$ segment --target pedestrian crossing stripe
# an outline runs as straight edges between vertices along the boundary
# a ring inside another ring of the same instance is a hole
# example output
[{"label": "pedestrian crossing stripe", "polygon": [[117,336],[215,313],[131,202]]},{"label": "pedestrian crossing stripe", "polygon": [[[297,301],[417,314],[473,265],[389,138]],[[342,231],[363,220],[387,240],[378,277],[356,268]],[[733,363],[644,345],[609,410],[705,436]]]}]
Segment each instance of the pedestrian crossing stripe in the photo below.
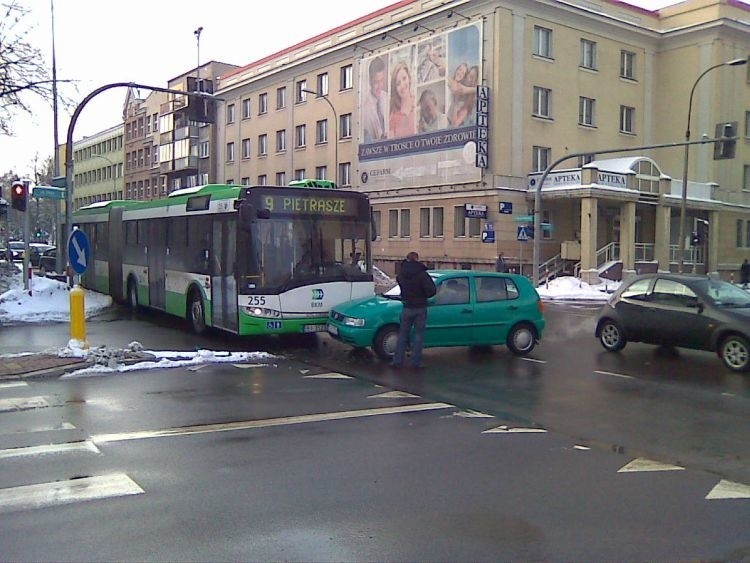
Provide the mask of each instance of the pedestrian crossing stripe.
[{"label": "pedestrian crossing stripe", "polygon": [[704,497],[708,500],[733,499],[750,498],[750,486],[741,483],[733,482],[726,480],[722,480]]},{"label": "pedestrian crossing stripe", "polygon": [[0,412],[18,411],[29,410],[40,408],[45,408],[49,406],[48,397],[40,396],[34,397],[19,397],[0,399]]},{"label": "pedestrian crossing stripe", "polygon": [[344,374],[339,373],[335,372],[330,372],[326,373],[310,375],[306,375],[302,378],[309,379],[352,379],[351,377]]},{"label": "pedestrian crossing stripe", "polygon": [[392,391],[373,395],[367,397],[369,398],[420,398],[419,396],[407,392],[397,391]]},{"label": "pedestrian crossing stripe", "polygon": [[9,388],[22,387],[28,387],[28,383],[23,381],[14,381],[12,382],[4,383],[0,383],[0,390]]},{"label": "pedestrian crossing stripe", "polygon": [[540,428],[531,428],[517,427],[511,428],[505,425],[497,427],[483,431],[482,433],[546,433],[547,430]]},{"label": "pedestrian crossing stripe", "polygon": [[635,459],[619,469],[618,472],[640,472],[663,471],[667,471],[684,470],[684,467],[663,463],[643,458],[637,458]]},{"label": "pedestrian crossing stripe", "polygon": [[144,490],[123,472],[107,475],[90,477],[0,489],[0,513],[40,508],[65,504],[122,496],[143,494]]},{"label": "pedestrian crossing stripe", "polygon": [[82,441],[57,444],[50,444],[35,446],[12,448],[0,450],[0,459],[5,459],[50,454],[78,452],[82,452],[100,454],[100,451],[93,442],[88,440]]}]

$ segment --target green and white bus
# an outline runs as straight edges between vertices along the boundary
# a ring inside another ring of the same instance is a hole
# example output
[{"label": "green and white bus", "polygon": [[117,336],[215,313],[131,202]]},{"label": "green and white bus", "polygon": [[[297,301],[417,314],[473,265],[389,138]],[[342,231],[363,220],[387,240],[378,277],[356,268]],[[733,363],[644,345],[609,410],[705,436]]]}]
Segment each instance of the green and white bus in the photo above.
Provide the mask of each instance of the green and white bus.
[{"label": "green and white bus", "polygon": [[371,245],[374,235],[370,204],[366,194],[330,188],[219,185],[215,184],[176,190],[166,198],[148,201],[113,201],[93,203],[73,213],[74,226],[83,230],[88,238],[91,251],[89,267],[82,276],[82,286],[113,296],[116,301],[128,304],[132,308],[145,307],[157,309],[186,319],[197,334],[211,326],[241,335],[291,334],[324,331],[329,310],[339,303],[374,294]]}]

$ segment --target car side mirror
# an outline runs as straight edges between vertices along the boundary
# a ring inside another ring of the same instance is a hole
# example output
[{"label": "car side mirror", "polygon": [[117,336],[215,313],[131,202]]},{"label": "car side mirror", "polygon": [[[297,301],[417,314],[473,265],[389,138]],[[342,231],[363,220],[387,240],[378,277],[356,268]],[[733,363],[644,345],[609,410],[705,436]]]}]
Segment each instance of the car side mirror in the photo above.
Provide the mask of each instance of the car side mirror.
[{"label": "car side mirror", "polygon": [[687,301],[686,306],[689,308],[694,308],[698,310],[698,313],[702,313],[704,309],[704,306],[702,302],[696,297],[695,298],[691,298]]}]

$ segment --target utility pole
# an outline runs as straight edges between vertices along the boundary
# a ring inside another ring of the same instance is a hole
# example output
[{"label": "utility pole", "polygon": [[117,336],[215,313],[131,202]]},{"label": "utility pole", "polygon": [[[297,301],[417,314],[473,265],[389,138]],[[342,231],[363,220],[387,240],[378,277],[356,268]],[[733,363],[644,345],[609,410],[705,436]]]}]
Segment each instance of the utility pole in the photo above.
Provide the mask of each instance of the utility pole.
[{"label": "utility pole", "polygon": [[[203,30],[202,25],[194,31],[197,43],[197,47],[196,88],[198,92],[203,90],[200,79],[200,37]],[[196,160],[197,176],[196,181],[196,185],[201,185],[201,168],[200,164],[201,160],[201,129],[199,125],[197,129],[196,150],[197,159]]]}]

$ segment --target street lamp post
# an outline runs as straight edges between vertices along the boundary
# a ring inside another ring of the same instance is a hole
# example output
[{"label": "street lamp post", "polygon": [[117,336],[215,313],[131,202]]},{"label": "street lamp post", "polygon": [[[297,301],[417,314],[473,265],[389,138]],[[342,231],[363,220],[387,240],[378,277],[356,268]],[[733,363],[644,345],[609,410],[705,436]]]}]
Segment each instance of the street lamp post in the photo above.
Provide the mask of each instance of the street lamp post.
[{"label": "street lamp post", "polygon": [[680,211],[679,236],[678,243],[678,273],[683,273],[684,264],[685,244],[686,209],[688,178],[688,173],[691,112],[694,94],[699,81],[712,70],[725,66],[738,66],[747,64],[747,59],[739,58],[711,66],[702,72],[695,81],[692,87],[689,100],[687,123],[685,136],[684,159],[683,178]]},{"label": "street lamp post", "polygon": [[339,186],[338,173],[338,115],[332,103],[326,94],[324,95],[316,91],[308,89],[303,89],[302,91],[310,94],[314,94],[317,98],[322,98],[329,104],[334,116],[334,166],[335,164],[334,173],[334,180],[337,186]]},{"label": "street lamp post", "polygon": [[[203,30],[202,25],[193,31],[197,42],[197,56],[196,79],[196,89],[200,91],[203,90],[200,81],[200,37]],[[201,128],[197,127],[197,144],[196,151],[197,155],[196,166],[196,170],[197,176],[196,181],[196,185],[201,186],[201,174],[200,167],[201,151],[200,134]]]}]

